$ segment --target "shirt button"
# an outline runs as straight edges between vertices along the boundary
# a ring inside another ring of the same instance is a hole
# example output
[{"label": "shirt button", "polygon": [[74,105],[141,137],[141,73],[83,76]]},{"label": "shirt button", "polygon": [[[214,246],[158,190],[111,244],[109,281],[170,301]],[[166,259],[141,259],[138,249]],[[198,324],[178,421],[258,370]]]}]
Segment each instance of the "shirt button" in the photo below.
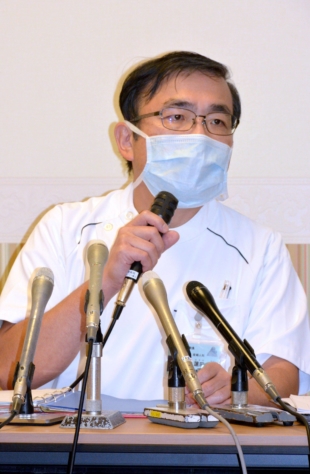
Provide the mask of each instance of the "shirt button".
[{"label": "shirt button", "polygon": [[107,231],[111,231],[113,229],[113,225],[111,223],[107,223],[106,225],[105,223],[104,229]]},{"label": "shirt button", "polygon": [[133,214],[130,210],[129,212],[127,212],[126,216],[126,220],[130,221],[131,220],[133,219]]}]

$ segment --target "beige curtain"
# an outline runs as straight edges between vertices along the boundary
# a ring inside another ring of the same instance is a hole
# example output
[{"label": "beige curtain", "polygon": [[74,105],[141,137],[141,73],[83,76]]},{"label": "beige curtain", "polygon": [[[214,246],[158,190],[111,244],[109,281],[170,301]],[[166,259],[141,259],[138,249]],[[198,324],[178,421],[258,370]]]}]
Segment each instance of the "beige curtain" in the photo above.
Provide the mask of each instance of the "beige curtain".
[{"label": "beige curtain", "polygon": [[0,293],[1,293],[5,282],[8,275],[11,267],[23,244],[6,243],[4,244],[0,244]]}]

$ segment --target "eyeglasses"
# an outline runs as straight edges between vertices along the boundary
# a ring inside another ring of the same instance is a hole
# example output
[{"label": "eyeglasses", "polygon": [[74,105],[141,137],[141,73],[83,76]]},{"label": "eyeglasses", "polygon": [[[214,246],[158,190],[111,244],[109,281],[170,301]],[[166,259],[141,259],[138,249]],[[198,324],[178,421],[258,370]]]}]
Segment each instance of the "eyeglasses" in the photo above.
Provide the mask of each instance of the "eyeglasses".
[{"label": "eyeglasses", "polygon": [[130,120],[132,122],[136,122],[142,119],[154,116],[159,116],[163,126],[167,129],[175,131],[189,131],[196,123],[197,117],[202,117],[202,124],[205,126],[209,133],[216,135],[225,136],[232,135],[235,131],[239,123],[239,120],[231,114],[223,112],[215,112],[204,115],[197,115],[192,111],[187,109],[176,107],[167,107],[159,111],[142,115]]}]

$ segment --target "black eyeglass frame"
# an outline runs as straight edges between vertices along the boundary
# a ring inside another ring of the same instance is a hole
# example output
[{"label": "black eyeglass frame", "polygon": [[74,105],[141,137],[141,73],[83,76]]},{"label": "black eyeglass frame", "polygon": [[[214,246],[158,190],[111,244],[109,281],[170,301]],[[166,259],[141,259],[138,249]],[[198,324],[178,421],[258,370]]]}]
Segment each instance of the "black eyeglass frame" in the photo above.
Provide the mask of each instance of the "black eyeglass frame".
[{"label": "black eyeglass frame", "polygon": [[[197,117],[203,118],[202,124],[205,126],[209,133],[213,135],[224,136],[229,136],[233,135],[237,128],[240,122],[234,115],[227,112],[211,112],[205,115],[198,115],[194,112],[192,110],[180,107],[173,107],[165,107],[158,111],[145,114],[139,116],[133,119],[130,119],[130,122],[137,122],[145,118],[148,118],[154,116],[160,116],[163,127],[169,130],[176,132],[189,131],[195,125]],[[163,122],[164,118],[162,115],[163,111],[167,109],[171,109],[172,108],[174,109],[185,110],[195,115],[192,125],[188,129],[178,130],[166,127]],[[209,115],[217,114],[215,113],[221,113],[230,116],[232,119],[232,123],[234,124],[232,128],[232,132],[227,134],[217,134],[209,130],[207,126],[206,119]]]}]

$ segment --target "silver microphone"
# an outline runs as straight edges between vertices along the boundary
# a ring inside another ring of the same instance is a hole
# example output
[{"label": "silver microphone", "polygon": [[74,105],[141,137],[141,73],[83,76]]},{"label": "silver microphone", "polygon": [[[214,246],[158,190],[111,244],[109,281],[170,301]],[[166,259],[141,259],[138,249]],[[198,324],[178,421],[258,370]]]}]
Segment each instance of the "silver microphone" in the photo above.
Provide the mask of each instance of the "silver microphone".
[{"label": "silver microphone", "polygon": [[32,299],[30,315],[19,365],[17,375],[14,386],[13,400],[12,409],[18,414],[25,401],[25,396],[27,389],[27,381],[29,374],[29,372],[34,356],[40,331],[42,319],[46,305],[52,293],[54,284],[54,279],[53,272],[48,268],[42,267],[37,270],[32,285]]},{"label": "silver microphone", "polygon": [[163,282],[154,271],[149,271],[143,274],[142,279],[143,290],[146,297],[155,310],[160,320],[168,339],[169,335],[170,336],[177,352],[177,362],[185,380],[187,386],[194,397],[198,405],[202,408],[206,406],[207,402],[204,396],[201,385],[191,359],[185,347],[173,317],[169,308],[166,291]]},{"label": "silver microphone", "polygon": [[87,290],[85,307],[86,317],[87,338],[88,342],[90,339],[95,340],[99,326],[100,316],[103,310],[102,276],[104,267],[108,258],[109,252],[107,246],[101,241],[97,241],[90,245],[87,252],[87,257],[90,267],[89,289]]}]

